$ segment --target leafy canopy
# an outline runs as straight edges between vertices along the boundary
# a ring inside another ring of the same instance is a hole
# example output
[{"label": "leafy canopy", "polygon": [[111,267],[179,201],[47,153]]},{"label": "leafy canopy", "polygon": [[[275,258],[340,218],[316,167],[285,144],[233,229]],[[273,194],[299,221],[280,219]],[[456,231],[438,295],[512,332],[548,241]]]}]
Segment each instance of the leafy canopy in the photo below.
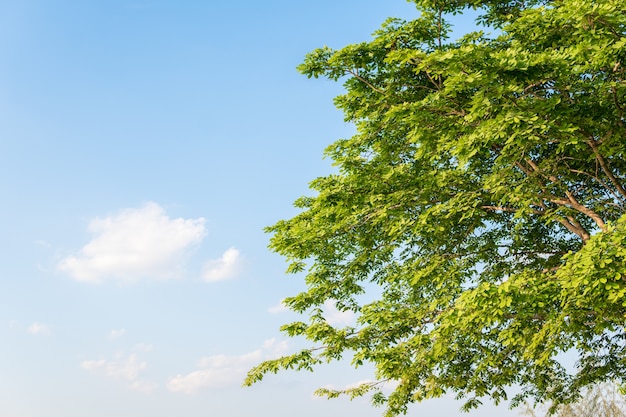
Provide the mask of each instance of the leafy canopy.
[{"label": "leafy canopy", "polygon": [[[386,404],[388,417],[406,412],[408,404],[452,392],[465,401],[465,409],[476,407],[485,399],[518,405],[529,399],[558,405],[574,401],[582,388],[608,379],[626,384],[626,159],[626,79],[626,3],[622,0],[510,0],[413,0],[420,13],[414,21],[388,19],[370,41],[335,50],[326,47],[311,52],[299,69],[304,75],[344,81],[345,93],[334,101],[358,131],[352,138],[338,140],[325,150],[339,171],[311,182],[315,196],[297,199],[298,215],[267,228],[272,235],[270,248],[289,260],[288,273],[305,273],[307,290],[284,301],[291,310],[308,315],[308,319],[281,327],[288,336],[304,336],[312,346],[290,356],[262,363],[250,371],[245,384],[259,382],[266,373],[287,369],[312,369],[318,363],[350,357],[354,366],[374,363],[377,381],[342,391],[320,390],[326,396],[372,394],[373,404]],[[475,31],[454,42],[448,38],[451,27],[446,19],[473,7],[482,13]],[[356,313],[356,324],[343,327],[329,324],[322,308],[330,299],[339,309]],[[557,360],[564,351],[578,359],[574,369],[566,368]],[[391,394],[382,391],[383,383],[393,381]]]},{"label": "leafy canopy", "polygon": [[[626,397],[617,390],[615,385],[607,382],[602,384],[592,386],[584,390],[581,397],[574,403],[565,404],[559,407],[555,417],[626,417]],[[520,415],[524,415],[530,417],[538,417],[542,414],[537,414],[537,411],[525,403],[526,407]]]}]

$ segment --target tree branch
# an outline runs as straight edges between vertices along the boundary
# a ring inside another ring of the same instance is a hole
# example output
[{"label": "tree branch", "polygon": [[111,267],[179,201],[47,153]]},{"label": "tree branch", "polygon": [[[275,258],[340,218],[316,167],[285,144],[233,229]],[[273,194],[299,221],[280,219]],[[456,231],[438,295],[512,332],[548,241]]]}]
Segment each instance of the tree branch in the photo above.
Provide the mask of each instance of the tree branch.
[{"label": "tree branch", "polygon": [[[624,117],[624,113],[623,109],[620,104],[617,96],[617,92],[615,87],[613,87],[612,90],[612,94],[614,103],[618,111],[618,115],[617,122],[620,127],[623,127],[623,124],[622,120]],[[614,68],[614,72],[617,71],[618,67],[619,67],[619,63],[617,63]]]},{"label": "tree branch", "polygon": [[[570,172],[573,173],[587,176],[592,179],[596,181],[611,195],[617,200],[622,200],[622,196],[621,196],[612,188],[607,183],[597,176],[584,171],[571,168],[566,164]],[[622,206],[622,203],[613,203],[617,206]]]},{"label": "tree branch", "polygon": [[592,138],[585,141],[590,147],[594,153],[595,157],[603,171],[607,176],[613,185],[617,190],[624,200],[626,197],[626,191],[621,184],[614,175],[607,162],[598,150],[596,142]]},{"label": "tree branch", "polygon": [[360,75],[359,75],[357,71],[349,70],[348,68],[347,72],[365,84],[372,89],[372,90],[381,94],[385,94],[385,91],[378,88],[372,84],[366,79]]},{"label": "tree branch", "polygon": [[566,228],[573,233],[579,236],[583,242],[588,241],[590,237],[589,233],[571,216],[568,216],[567,219],[563,217],[557,217],[556,220],[560,223]]},{"label": "tree branch", "polygon": [[[512,207],[484,205],[485,206],[481,206],[481,208],[489,211],[495,211],[510,212],[514,213],[519,211],[520,209]],[[535,209],[530,208],[533,214],[541,215],[545,214],[543,210]]]},{"label": "tree branch", "polygon": [[[565,187],[565,194],[568,199],[556,198],[549,198],[550,202],[560,205],[566,205],[587,216],[593,220],[602,231],[606,231],[606,224],[600,215],[593,210],[579,202],[570,190]],[[532,168],[534,172],[541,174],[541,170],[535,162],[528,158],[526,161]],[[561,181],[554,175],[549,174],[544,176],[554,183],[561,183]],[[584,230],[576,220],[577,227]],[[582,238],[583,234],[577,233]],[[587,232],[585,232],[586,235],[589,236]]]}]

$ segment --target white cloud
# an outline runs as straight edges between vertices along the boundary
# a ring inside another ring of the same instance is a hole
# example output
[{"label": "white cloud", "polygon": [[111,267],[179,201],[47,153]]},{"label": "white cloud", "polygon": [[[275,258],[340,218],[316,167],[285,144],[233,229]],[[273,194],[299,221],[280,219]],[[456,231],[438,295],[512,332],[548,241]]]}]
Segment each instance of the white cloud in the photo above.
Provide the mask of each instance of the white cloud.
[{"label": "white cloud", "polygon": [[278,314],[283,312],[290,311],[284,303],[284,299],[283,299],[276,305],[272,306],[268,308],[268,312],[272,314]]},{"label": "white cloud", "polygon": [[202,368],[209,368],[214,369],[223,368],[233,368],[237,369],[248,366],[247,365],[261,360],[262,356],[262,352],[260,349],[251,352],[236,356],[220,355],[215,355],[201,358],[198,364]]},{"label": "white cloud", "polygon": [[148,352],[152,351],[154,347],[150,344],[140,343],[134,346],[134,350],[138,351],[147,352]]},{"label": "white cloud", "polygon": [[140,371],[146,368],[147,364],[146,362],[140,362],[135,354],[131,354],[126,359],[118,361],[108,361],[104,360],[90,361],[84,361],[80,364],[84,369],[92,371],[100,370],[105,376],[120,379],[131,381],[137,379]]},{"label": "white cloud", "polygon": [[114,329],[110,331],[109,336],[110,339],[116,339],[121,337],[125,334],[126,330],[127,329],[121,328],[123,329]]},{"label": "white cloud", "polygon": [[157,389],[157,384],[154,383],[150,381],[138,380],[134,380],[136,381],[131,382],[129,386],[129,389],[135,391],[141,392],[147,394],[151,393],[152,392]]},{"label": "white cloud", "polygon": [[238,250],[234,248],[230,248],[218,259],[208,261],[204,266],[202,278],[208,282],[212,282],[224,280],[232,278],[236,275],[239,269],[240,259],[240,254]]},{"label": "white cloud", "polygon": [[141,207],[125,209],[112,216],[93,219],[88,226],[89,232],[95,237],[81,249],[77,255],[67,257],[60,262],[57,267],[79,281],[90,282],[100,282],[107,279],[116,279],[126,282],[132,282],[142,278],[167,279],[180,277],[182,270],[182,261],[189,248],[201,242],[206,233],[203,218],[191,219],[178,218],[174,219],[169,218],[158,204],[150,202]]},{"label": "white cloud", "polygon": [[168,382],[167,387],[171,392],[181,392],[187,394],[193,394],[202,388],[218,388],[226,386],[242,380],[241,375],[241,369],[223,368],[218,368],[214,369],[206,369],[195,371],[185,375],[177,375]]},{"label": "white cloud", "polygon": [[370,384],[374,382],[373,380],[369,379],[366,379],[348,384],[343,388],[345,390],[357,388],[365,384]]},{"label": "white cloud", "polygon": [[349,325],[354,324],[355,318],[355,313],[351,311],[340,311],[337,309],[335,301],[331,300],[327,300],[324,304],[324,316],[329,324],[334,325]]},{"label": "white cloud", "polygon": [[81,368],[107,377],[126,382],[129,389],[146,393],[154,391],[157,387],[155,383],[139,379],[140,373],[147,367],[147,363],[138,359],[134,353],[126,357],[119,356],[114,360],[86,360],[81,363]]},{"label": "white cloud", "polygon": [[33,335],[48,335],[50,334],[50,330],[48,326],[42,323],[37,322],[33,322],[27,329],[27,332]]},{"label": "white cloud", "polygon": [[184,375],[180,374],[170,379],[167,388],[172,392],[179,392],[188,394],[192,394],[201,389],[212,388],[219,388],[231,385],[239,385],[243,380],[248,370],[260,361],[282,355],[287,351],[287,341],[277,342],[274,338],[266,341],[260,349],[240,355],[215,355],[202,358],[199,362],[200,369]]},{"label": "white cloud", "polygon": [[288,343],[286,340],[278,341],[274,338],[272,338],[267,340],[263,342],[262,348],[265,358],[273,358],[284,355],[288,350]]}]

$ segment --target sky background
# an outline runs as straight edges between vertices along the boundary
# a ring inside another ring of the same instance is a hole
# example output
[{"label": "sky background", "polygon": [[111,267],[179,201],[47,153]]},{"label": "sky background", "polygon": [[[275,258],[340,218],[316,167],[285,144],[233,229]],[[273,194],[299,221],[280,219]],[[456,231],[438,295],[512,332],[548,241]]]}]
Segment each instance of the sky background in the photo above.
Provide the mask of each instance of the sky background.
[{"label": "sky background", "polygon": [[[344,416],[379,417],[384,410],[370,407],[368,400],[324,400],[311,395],[320,386],[342,387],[372,377],[370,369],[353,370],[343,363],[322,367],[315,373],[282,373],[250,388],[240,388],[245,372],[260,361],[297,350],[300,340],[286,340],[277,328],[297,317],[280,307],[280,300],[304,289],[301,276],[285,276],[285,261],[267,250],[268,237],[262,228],[294,215],[293,200],[308,193],[308,182],[333,170],[321,151],[336,139],[351,136],[353,129],[331,103],[342,87],[326,80],[309,80],[294,70],[309,50],[326,45],[337,48],[367,39],[388,16],[412,18],[418,13],[404,0],[279,1],[119,0],[96,1],[0,0],[0,226],[0,247],[4,255],[0,267],[0,414],[13,417],[57,417]],[[410,407],[410,415],[460,416],[459,403],[448,397]],[[470,416],[513,416],[519,413],[486,406]],[[329,320],[339,325],[354,319],[328,308]]]}]

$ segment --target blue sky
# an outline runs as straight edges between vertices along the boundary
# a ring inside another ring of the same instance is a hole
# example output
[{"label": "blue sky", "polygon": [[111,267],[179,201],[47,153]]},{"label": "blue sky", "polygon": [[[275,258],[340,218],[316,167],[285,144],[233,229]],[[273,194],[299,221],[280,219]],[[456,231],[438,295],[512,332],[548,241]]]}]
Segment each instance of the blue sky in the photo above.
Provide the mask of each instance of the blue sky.
[{"label": "blue sky", "polygon": [[[284,373],[251,388],[239,388],[245,371],[260,361],[298,348],[300,341],[285,340],[277,328],[295,317],[280,309],[280,300],[303,289],[302,279],[284,276],[285,261],[266,249],[268,238],[262,228],[296,213],[291,202],[307,192],[307,182],[332,170],[329,161],[322,159],[322,150],[333,141],[353,133],[331,102],[342,86],[298,75],[295,69],[308,51],[324,45],[338,47],[368,39],[387,16],[412,18],[417,12],[405,1],[346,0],[239,2],[144,0],[71,1],[7,0],[0,2],[0,182],[3,261],[0,265],[0,414],[19,417],[50,417],[293,416],[381,415],[382,409],[371,408],[366,400],[318,400],[311,395],[316,387],[331,385],[339,387],[371,377],[368,368],[357,372],[342,363],[322,368],[316,373]],[[448,398],[413,406],[410,413],[456,416],[460,404]],[[488,407],[470,415],[493,416],[518,415],[503,408]],[[352,319],[329,308],[329,316],[338,323]]]}]

